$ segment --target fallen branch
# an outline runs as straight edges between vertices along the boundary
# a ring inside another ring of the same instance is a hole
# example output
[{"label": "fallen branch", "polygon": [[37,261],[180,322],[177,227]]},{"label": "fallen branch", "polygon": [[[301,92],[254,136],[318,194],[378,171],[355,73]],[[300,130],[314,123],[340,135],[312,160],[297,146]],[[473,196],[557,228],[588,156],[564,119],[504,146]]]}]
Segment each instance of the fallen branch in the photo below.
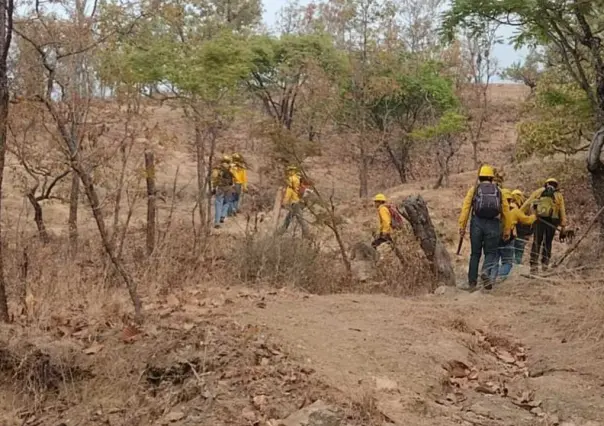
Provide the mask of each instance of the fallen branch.
[{"label": "fallen branch", "polygon": [[581,237],[569,248],[565,252],[562,257],[553,264],[552,268],[556,268],[573,252],[574,252],[579,245],[584,239],[597,221],[600,216],[604,213],[604,207],[602,207],[597,213],[594,217]]}]

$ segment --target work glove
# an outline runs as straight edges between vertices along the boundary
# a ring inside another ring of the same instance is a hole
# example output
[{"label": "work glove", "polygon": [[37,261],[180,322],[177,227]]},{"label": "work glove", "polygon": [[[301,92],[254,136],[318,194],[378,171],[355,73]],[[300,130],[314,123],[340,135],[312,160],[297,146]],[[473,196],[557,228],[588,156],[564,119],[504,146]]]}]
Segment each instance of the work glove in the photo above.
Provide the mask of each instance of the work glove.
[{"label": "work glove", "polygon": [[465,228],[460,228],[459,230],[459,234],[462,239],[465,236],[466,232]]},{"label": "work glove", "polygon": [[559,234],[559,241],[564,242],[566,239],[566,231],[565,227],[561,227]]},{"label": "work glove", "polygon": [[211,192],[212,195],[216,195],[216,189],[212,189]]},{"label": "work glove", "polygon": [[510,232],[504,232],[503,235],[503,241],[507,242],[510,241],[511,236]]}]

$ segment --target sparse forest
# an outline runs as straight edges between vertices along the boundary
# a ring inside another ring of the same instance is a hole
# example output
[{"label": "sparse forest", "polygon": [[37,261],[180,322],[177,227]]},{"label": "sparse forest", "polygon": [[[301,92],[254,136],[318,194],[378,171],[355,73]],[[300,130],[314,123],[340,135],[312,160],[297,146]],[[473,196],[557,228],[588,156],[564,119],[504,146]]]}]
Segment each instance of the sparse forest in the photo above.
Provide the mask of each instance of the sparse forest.
[{"label": "sparse forest", "polygon": [[[602,252],[604,237],[604,84],[603,7],[602,1],[421,0],[283,0],[275,24],[267,28],[262,0],[32,0],[0,0],[0,425],[242,425],[283,426],[464,425],[583,425],[604,423],[604,399],[585,391],[604,380],[599,356],[604,343]],[[505,187],[531,193],[552,176],[559,180],[577,239],[571,244],[554,243],[555,269],[540,280],[530,280],[519,273],[491,294],[459,294],[470,250],[458,237],[457,219],[465,193],[476,180],[477,168],[487,163],[496,167]],[[240,156],[248,177],[237,214],[218,220],[215,172],[233,154]],[[377,192],[386,194],[404,218],[392,247],[374,250],[368,245],[378,220],[371,200]],[[286,215],[287,172],[296,169],[307,192],[298,222],[282,227]],[[502,66],[496,49],[506,43],[529,52],[510,66]]]}]

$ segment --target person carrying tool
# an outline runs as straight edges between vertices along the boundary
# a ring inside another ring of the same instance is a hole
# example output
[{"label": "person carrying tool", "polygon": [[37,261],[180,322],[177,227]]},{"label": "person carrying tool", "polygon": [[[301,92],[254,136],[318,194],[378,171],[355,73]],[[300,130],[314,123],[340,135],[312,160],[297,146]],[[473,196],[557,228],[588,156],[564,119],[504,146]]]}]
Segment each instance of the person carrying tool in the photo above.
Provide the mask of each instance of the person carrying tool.
[{"label": "person carrying tool", "polygon": [[552,245],[556,229],[560,226],[560,233],[564,236],[567,223],[567,218],[564,198],[559,191],[559,182],[554,178],[548,178],[545,183],[543,188],[538,189],[532,193],[522,206],[523,213],[527,213],[531,208],[537,216],[534,231],[534,236],[531,251],[530,262],[531,274],[538,274],[539,255],[541,259],[542,270],[547,271],[551,257]]},{"label": "person carrying tool", "polygon": [[215,209],[214,218],[214,227],[219,228],[224,221],[228,213],[229,205],[229,200],[231,199],[233,190],[233,176],[231,172],[231,157],[227,155],[223,155],[220,165],[212,169],[211,179],[212,193],[215,197],[214,204]]},{"label": "person carrying tool", "polygon": [[515,241],[517,238],[516,226],[521,224],[530,226],[537,220],[535,215],[528,216],[522,212],[516,203],[515,198],[512,192],[504,188],[502,191],[503,198],[507,200],[510,207],[511,226],[511,238],[506,241],[503,237],[499,243],[497,264],[501,263],[498,270],[498,275],[502,281],[506,279],[510,273],[514,262],[515,246]]},{"label": "person carrying tool", "polygon": [[242,197],[242,194],[247,192],[247,171],[245,162],[240,153],[234,153],[232,156],[232,160],[231,173],[233,174],[234,184],[234,189],[230,205],[231,214],[236,215],[239,209]]},{"label": "person carrying tool", "polygon": [[385,195],[379,192],[374,198],[374,204],[377,210],[379,223],[379,228],[375,238],[372,243],[371,246],[375,249],[383,243],[392,243],[392,216],[387,204],[386,206],[387,199]]},{"label": "person carrying tool", "polygon": [[[530,225],[524,224],[520,221],[516,224],[516,238],[514,238],[514,262],[518,265],[522,264],[526,243],[527,241],[533,233],[533,227],[532,222]],[[514,200],[514,204],[517,206],[520,213],[524,214],[520,208],[526,200],[524,193],[520,189],[515,189],[512,193]]]},{"label": "person carrying tool", "polygon": [[502,235],[504,241],[509,241],[511,230],[511,218],[508,201],[503,197],[499,188],[494,182],[495,174],[492,166],[484,165],[479,169],[478,178],[478,183],[469,190],[464,200],[459,220],[459,231],[461,239],[465,234],[468,221],[471,215],[470,228],[471,254],[468,272],[469,291],[473,291],[477,288],[479,263],[484,251],[484,258],[481,275],[481,279],[485,289],[491,289],[497,274],[497,251],[499,242]]},{"label": "person carrying tool", "polygon": [[279,233],[284,233],[289,227],[294,217],[300,225],[302,232],[304,238],[309,237],[309,231],[307,225],[302,216],[302,208],[300,192],[301,189],[299,171],[298,167],[291,165],[287,167],[287,181],[282,205],[288,211],[283,224]]}]

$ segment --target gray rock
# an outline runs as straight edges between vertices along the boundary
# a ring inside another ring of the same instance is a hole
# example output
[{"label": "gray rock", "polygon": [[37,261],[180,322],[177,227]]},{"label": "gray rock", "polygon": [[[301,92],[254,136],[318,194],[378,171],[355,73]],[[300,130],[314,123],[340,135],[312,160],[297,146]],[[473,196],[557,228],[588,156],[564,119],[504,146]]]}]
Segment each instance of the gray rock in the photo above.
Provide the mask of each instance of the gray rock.
[{"label": "gray rock", "polygon": [[341,426],[343,422],[342,416],[333,407],[329,406],[322,401],[318,400],[312,404],[292,414],[288,417],[278,423],[278,426]]}]

